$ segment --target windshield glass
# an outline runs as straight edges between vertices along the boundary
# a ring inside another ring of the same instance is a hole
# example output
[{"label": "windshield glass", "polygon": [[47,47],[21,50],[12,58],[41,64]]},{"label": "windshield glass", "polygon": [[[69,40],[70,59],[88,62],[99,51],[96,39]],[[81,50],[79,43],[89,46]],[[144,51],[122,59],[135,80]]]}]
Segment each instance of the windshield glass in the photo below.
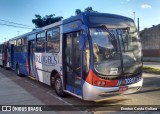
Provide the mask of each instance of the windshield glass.
[{"label": "windshield glass", "polygon": [[121,50],[122,50],[123,66],[123,73],[133,73],[140,72],[141,68],[140,67],[142,66],[141,55],[141,48],[137,33],[138,32],[130,32],[127,30],[122,29],[118,30],[119,32],[118,37],[120,41]]},{"label": "windshield glass", "polygon": [[133,73],[138,72],[141,70],[140,68],[142,64],[141,59],[141,50],[140,43],[138,37],[137,32],[129,32],[131,31],[127,28],[109,28],[109,29],[102,27],[99,27],[95,28],[90,28],[90,32],[92,39],[93,48],[94,56],[94,66],[96,71],[101,74],[110,75],[116,75],[124,73]]}]

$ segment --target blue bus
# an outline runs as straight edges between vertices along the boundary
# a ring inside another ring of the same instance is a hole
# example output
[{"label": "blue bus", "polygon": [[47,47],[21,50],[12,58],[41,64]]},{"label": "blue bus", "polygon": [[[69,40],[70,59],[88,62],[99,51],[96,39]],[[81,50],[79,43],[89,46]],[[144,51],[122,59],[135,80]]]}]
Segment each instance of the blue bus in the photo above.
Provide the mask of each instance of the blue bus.
[{"label": "blue bus", "polygon": [[122,16],[113,14],[99,13],[82,13],[77,15],[56,23],[43,27],[39,29],[17,37],[13,38],[8,41],[10,46],[11,54],[11,68],[16,71],[17,75],[24,75],[28,76],[53,87],[58,95],[62,97],[67,93],[71,94],[75,96],[84,100],[92,101],[101,99],[109,97],[114,95],[125,94],[133,93],[139,90],[142,86],[143,81],[142,74],[142,61],[141,44],[137,29],[133,20],[127,17]]}]

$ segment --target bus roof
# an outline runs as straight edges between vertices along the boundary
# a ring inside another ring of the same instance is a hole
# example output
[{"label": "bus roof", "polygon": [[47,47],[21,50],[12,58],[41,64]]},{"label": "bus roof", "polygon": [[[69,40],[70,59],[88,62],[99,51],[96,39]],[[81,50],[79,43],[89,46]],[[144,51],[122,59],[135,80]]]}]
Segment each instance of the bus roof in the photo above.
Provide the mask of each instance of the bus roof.
[{"label": "bus roof", "polygon": [[24,37],[38,32],[48,29],[54,27],[59,26],[63,24],[66,24],[72,22],[76,20],[82,20],[83,23],[88,24],[86,20],[83,20],[88,18],[82,18],[85,17],[93,16],[97,17],[101,16],[101,17],[116,18],[127,20],[134,22],[133,19],[123,16],[114,14],[104,13],[93,12],[89,13],[90,12],[84,12],[86,13],[81,13],[75,16],[71,16],[71,17],[55,23],[48,25],[38,29],[32,31],[22,35],[9,39],[9,41],[10,41]]}]

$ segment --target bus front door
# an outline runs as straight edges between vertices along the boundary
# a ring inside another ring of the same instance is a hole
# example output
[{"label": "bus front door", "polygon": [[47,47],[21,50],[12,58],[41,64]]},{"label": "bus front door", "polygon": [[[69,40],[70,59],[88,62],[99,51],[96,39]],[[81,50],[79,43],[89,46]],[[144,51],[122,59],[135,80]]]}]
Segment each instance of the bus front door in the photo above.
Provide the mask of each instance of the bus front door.
[{"label": "bus front door", "polygon": [[64,58],[63,56],[64,64],[64,72],[65,88],[66,90],[71,92],[80,96],[82,96],[82,89],[81,82],[81,78],[80,71],[81,73],[80,62],[80,55],[79,44],[79,40],[80,32],[75,32],[73,33],[65,34],[64,41]]}]

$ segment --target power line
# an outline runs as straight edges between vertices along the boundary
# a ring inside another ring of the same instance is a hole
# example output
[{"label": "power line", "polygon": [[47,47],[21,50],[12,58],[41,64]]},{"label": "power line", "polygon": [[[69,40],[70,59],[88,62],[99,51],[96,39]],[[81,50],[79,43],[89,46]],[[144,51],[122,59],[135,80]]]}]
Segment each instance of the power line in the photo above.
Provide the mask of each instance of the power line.
[{"label": "power line", "polygon": [[24,26],[29,27],[33,27],[33,26],[22,24],[13,22],[0,19],[0,21],[1,21],[14,24]]},{"label": "power line", "polygon": [[1,25],[9,26],[19,28],[29,29],[33,29],[34,28],[24,27],[18,26],[6,24],[0,24]]}]

